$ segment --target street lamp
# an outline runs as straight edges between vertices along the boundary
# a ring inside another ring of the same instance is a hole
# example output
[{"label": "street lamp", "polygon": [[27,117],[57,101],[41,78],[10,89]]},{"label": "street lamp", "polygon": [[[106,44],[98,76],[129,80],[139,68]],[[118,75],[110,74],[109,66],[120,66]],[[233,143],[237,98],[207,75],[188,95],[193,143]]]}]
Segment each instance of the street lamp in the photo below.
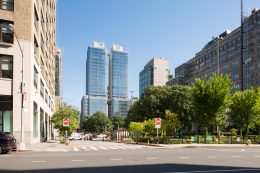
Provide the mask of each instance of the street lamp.
[{"label": "street lamp", "polygon": [[19,47],[22,57],[22,62],[21,77],[22,77],[21,82],[21,93],[20,91],[21,95],[21,124],[20,141],[20,150],[25,150],[24,136],[23,121],[23,116],[24,100],[24,83],[23,70],[23,66],[24,54],[20,44],[19,40],[15,31],[14,25],[13,24],[9,24],[9,28],[13,33],[18,43]]},{"label": "street lamp", "polygon": [[119,138],[119,123],[118,122],[114,122],[117,124],[117,142]]}]

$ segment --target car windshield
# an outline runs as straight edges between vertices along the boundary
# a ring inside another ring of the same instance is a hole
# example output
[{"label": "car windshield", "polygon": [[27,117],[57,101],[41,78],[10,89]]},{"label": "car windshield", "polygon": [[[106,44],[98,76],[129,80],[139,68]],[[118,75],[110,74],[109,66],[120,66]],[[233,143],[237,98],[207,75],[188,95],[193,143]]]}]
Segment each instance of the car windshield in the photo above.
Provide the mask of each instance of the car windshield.
[{"label": "car windshield", "polygon": [[8,138],[14,138],[14,136],[10,133],[1,133],[0,135]]}]

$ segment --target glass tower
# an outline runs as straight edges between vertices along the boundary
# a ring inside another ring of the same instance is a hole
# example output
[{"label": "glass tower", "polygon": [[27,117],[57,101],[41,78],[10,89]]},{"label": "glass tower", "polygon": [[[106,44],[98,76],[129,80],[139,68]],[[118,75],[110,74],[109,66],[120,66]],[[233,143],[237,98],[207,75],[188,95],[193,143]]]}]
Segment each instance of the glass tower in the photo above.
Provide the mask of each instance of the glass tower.
[{"label": "glass tower", "polygon": [[82,108],[84,114],[86,114],[82,116],[91,115],[92,115],[98,111],[107,114],[107,105],[106,84],[106,52],[105,47],[103,42],[94,42],[93,45],[88,47],[87,55],[86,72],[86,96],[83,96],[82,101],[84,104],[84,108]]},{"label": "glass tower", "polygon": [[120,46],[113,44],[110,54],[109,63],[109,104],[108,108],[109,110],[108,112],[109,116],[120,115],[126,118],[128,110],[129,110],[128,87],[128,53],[124,51],[122,46]]}]

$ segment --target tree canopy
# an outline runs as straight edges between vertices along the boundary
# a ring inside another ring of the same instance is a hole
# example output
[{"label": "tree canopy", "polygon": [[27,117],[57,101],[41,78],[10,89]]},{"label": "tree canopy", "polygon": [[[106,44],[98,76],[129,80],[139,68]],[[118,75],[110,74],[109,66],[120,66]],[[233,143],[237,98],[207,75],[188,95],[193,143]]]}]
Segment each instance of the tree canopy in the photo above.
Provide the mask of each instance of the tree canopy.
[{"label": "tree canopy", "polygon": [[[79,114],[80,114],[79,110],[78,110],[70,105],[64,104],[63,107],[62,107],[52,116],[51,120],[54,124],[54,128],[57,129],[58,129],[60,135],[63,136],[64,136],[65,132],[66,129],[69,135],[79,127]],[[65,118],[69,118],[69,126],[67,127],[63,127],[63,119]]]},{"label": "tree canopy", "polygon": [[170,110],[171,112],[175,112],[178,118],[183,125],[187,126],[191,124],[191,118],[193,113],[192,106],[192,96],[190,87],[182,86],[151,86],[146,88],[143,94],[140,99],[136,102],[134,104],[130,109],[128,113],[127,121],[129,122],[133,121],[137,122],[141,122],[145,120],[156,118],[160,118],[164,119],[166,115],[164,110]]},{"label": "tree canopy", "polygon": [[113,128],[112,122],[104,113],[100,112],[97,112],[91,116],[86,117],[86,118],[83,122],[83,128],[84,128],[86,132],[92,132],[99,133],[109,131],[111,131]]},{"label": "tree canopy", "polygon": [[260,123],[260,94],[259,90],[250,89],[242,92],[239,91],[234,94],[232,98],[233,103],[231,104],[229,114],[232,123],[242,130],[246,130],[246,132],[247,132],[249,128],[253,128]]},{"label": "tree canopy", "polygon": [[228,76],[224,76],[221,74],[217,77],[216,74],[212,74],[214,75],[209,79],[199,79],[194,82],[192,86],[193,106],[193,107],[195,114],[193,121],[205,127],[208,127],[212,125],[218,125],[222,124],[225,120],[225,114],[227,110],[227,109],[231,102],[230,99],[230,92],[232,89],[232,85],[231,80]]}]

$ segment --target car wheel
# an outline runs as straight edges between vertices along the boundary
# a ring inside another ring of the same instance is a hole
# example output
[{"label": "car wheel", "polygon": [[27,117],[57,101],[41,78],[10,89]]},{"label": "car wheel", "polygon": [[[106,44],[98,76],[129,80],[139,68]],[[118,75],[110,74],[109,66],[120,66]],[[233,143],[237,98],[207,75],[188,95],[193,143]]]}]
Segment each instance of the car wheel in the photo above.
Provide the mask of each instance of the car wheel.
[{"label": "car wheel", "polygon": [[2,150],[2,146],[0,144],[0,153],[1,155],[3,151]]}]

